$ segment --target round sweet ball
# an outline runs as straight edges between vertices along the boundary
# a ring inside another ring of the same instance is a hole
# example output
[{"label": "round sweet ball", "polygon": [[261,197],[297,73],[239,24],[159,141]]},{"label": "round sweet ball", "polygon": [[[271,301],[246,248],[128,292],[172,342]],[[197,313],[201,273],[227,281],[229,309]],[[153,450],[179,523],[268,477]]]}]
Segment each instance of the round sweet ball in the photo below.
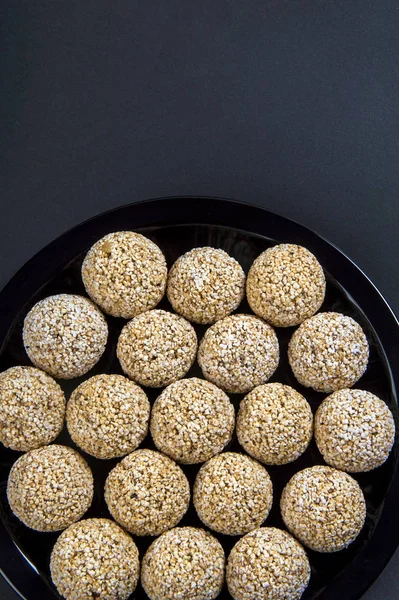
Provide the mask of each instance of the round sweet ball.
[{"label": "round sweet ball", "polygon": [[136,588],[139,576],[139,557],[138,550],[132,538],[111,520],[100,518],[93,518],[84,520],[72,525],[58,537],[51,554],[50,567],[52,580],[60,595],[67,600],[91,600],[95,598],[101,600],[126,600]]},{"label": "round sweet ball", "polygon": [[242,535],[260,526],[267,517],[271,509],[273,496],[272,483],[268,473],[265,468],[256,461],[246,455],[230,452],[225,452],[211,459],[202,466],[195,480],[193,498],[195,508],[200,519],[208,527],[219,533],[230,535]]},{"label": "round sweet ball", "polygon": [[175,311],[190,321],[203,324],[213,323],[234,311],[242,301],[245,291],[245,274],[240,264],[223,250],[210,247],[201,247],[191,250],[183,255],[175,262],[170,271],[167,286],[167,296]]},{"label": "round sweet ball", "polygon": [[81,376],[87,372],[96,364],[103,354],[107,342],[108,332],[107,322],[98,308],[88,299],[78,295],[68,294],[60,294],[45,298],[34,305],[24,320],[23,333],[23,340],[26,351],[30,359],[35,366],[49,373],[54,377],[64,379],[69,379]]},{"label": "round sweet ball", "polygon": [[237,436],[239,442],[246,452],[261,462],[271,465],[281,465],[294,461],[305,451],[309,444],[313,433],[313,416],[311,408],[303,396],[289,386],[278,383],[271,383],[256,387],[241,401],[237,421]]},{"label": "round sweet ball", "polygon": [[235,600],[281,600],[286,599],[299,600],[302,596],[309,583],[311,572],[309,561],[305,551],[299,543],[285,531],[270,527],[263,527],[250,532],[238,541],[232,549],[227,562],[226,576],[228,588],[231,595]]},{"label": "round sweet ball", "polygon": [[363,390],[344,389],[336,392],[327,397],[318,408],[315,417],[315,439],[318,447],[324,459],[330,466],[349,472],[366,472],[376,468],[383,464],[388,457],[393,445],[395,436],[395,424],[391,411],[383,401],[371,393]]},{"label": "round sweet ball", "polygon": [[158,449],[171,457],[178,462],[189,464],[204,462],[216,454],[220,453],[231,440],[235,424],[235,414],[234,407],[229,398],[224,392],[208,381],[196,378],[178,380],[166,388],[156,400],[152,409],[150,429],[153,440]]},{"label": "round sweet ball", "polygon": [[164,296],[167,277],[167,267],[165,257],[157,245],[149,239],[142,235],[131,231],[122,231],[109,234],[97,241],[88,252],[82,264],[82,278],[87,293],[106,313],[116,317],[129,319],[156,306]]},{"label": "round sweet ball", "polygon": [[15,366],[0,374],[0,440],[3,445],[17,451],[28,451],[50,443],[56,438],[63,428],[66,402],[64,394],[60,386],[48,375],[42,371],[33,367],[27,367]]},{"label": "round sweet ball", "polygon": [[130,380],[120,375],[101,374],[85,381],[74,390],[68,402],[67,409],[67,425],[69,433],[74,442],[87,453],[101,459],[108,459],[123,456],[135,450],[147,435],[150,413],[150,404],[144,391]]},{"label": "round sweet ball", "polygon": [[109,510],[114,519],[125,529],[138,536],[156,536],[176,526],[187,511],[190,499],[190,489],[188,481],[181,468],[170,458],[158,452],[147,449],[141,449],[131,453],[112,469],[107,478],[105,486],[105,499]]},{"label": "round sweet ball", "polygon": [[198,362],[202,370],[204,377],[219,387],[230,393],[244,393],[248,392],[258,385],[265,383],[272,376],[278,365],[279,359],[279,347],[277,337],[272,327],[257,317],[246,314],[235,314],[227,317],[212,325],[206,332],[200,344],[198,354]]},{"label": "round sweet ball", "polygon": [[348,546],[356,539],[364,525],[366,514],[366,505],[363,493],[358,483],[348,474],[326,466],[315,466],[303,470],[295,474],[284,488],[281,499],[281,511],[284,522],[289,531],[306,546],[313,550],[324,553],[340,551]]},{"label": "round sweet ball", "polygon": [[157,388],[166,386],[185,376],[195,360],[197,348],[197,337],[194,329],[191,324],[182,317],[163,310],[154,310],[139,315],[127,323],[120,334],[117,346],[117,355],[123,370],[131,379],[144,386]]},{"label": "round sweet ball", "polygon": [[141,581],[145,591],[150,600],[214,600],[220,594],[224,581],[225,559],[224,551],[219,541],[210,534],[202,529],[191,527],[178,527],[163,534],[151,544],[143,558],[141,574]]},{"label": "round sweet ball", "polygon": [[318,311],[324,301],[326,282],[322,267],[312,253],[304,247],[293,244],[280,244],[266,250],[253,263],[248,274],[246,289],[248,302],[253,312],[276,327],[285,327],[297,325],[313,315]]},{"label": "round sweet ball", "polygon": [[12,511],[26,526],[37,531],[50,532],[64,529],[81,518],[91,505],[93,494],[93,478],[90,468],[84,459],[72,448],[60,445],[50,445],[33,450],[23,455],[14,463],[9,475],[7,485],[7,495],[9,504]]},{"label": "round sweet ball", "polygon": [[294,333],[289,343],[288,356],[292,370],[297,380],[306,387],[310,387],[317,391],[328,393],[354,385],[366,371],[369,357],[369,347],[366,336],[359,324],[350,317],[339,313],[331,312],[317,314],[304,322]]}]

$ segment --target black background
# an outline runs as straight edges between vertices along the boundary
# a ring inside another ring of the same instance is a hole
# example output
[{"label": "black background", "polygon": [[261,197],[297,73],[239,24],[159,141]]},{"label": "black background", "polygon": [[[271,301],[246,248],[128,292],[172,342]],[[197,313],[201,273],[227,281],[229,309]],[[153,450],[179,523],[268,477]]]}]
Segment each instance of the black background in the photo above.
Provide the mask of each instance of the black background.
[{"label": "black background", "polygon": [[[0,5],[0,113],[1,117],[0,160],[0,285],[37,250],[74,224],[103,210],[148,197],[184,194],[225,196],[259,204],[309,226],[341,247],[370,276],[398,314],[399,310],[398,260],[399,252],[399,2],[296,0],[67,0],[1,0]],[[396,600],[399,596],[395,572],[399,565],[398,553],[364,600]],[[12,600],[16,596],[0,581],[0,600]]]}]

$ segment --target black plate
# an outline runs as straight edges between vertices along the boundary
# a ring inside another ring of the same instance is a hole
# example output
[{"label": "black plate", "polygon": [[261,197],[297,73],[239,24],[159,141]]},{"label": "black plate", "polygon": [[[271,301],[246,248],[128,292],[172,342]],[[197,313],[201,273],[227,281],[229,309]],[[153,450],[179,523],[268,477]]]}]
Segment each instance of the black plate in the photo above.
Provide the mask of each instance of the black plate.
[{"label": "black plate", "polygon": [[[0,294],[0,370],[30,363],[22,346],[21,333],[23,318],[32,305],[43,297],[60,292],[85,293],[80,276],[80,266],[86,251],[97,239],[112,231],[131,229],[142,232],[156,242],[164,250],[169,267],[178,256],[195,246],[209,245],[223,248],[237,259],[246,271],[256,256],[267,247],[277,242],[290,242],[304,245],[316,255],[325,269],[327,278],[327,291],[322,310],[335,310],[354,317],[366,331],[371,350],[369,368],[356,387],[374,392],[388,403],[398,424],[399,413],[395,389],[399,372],[399,333],[398,322],[390,308],[368,278],[338,249],[301,225],[256,207],[235,202],[210,198],[168,198],[148,201],[120,208],[93,218],[68,232],[42,250],[19,271]],[[399,503],[399,478],[396,472],[398,449],[396,445],[385,465],[373,472],[356,476],[364,492],[367,502],[367,521],[359,537],[347,550],[332,554],[320,554],[309,551],[313,577],[303,599],[335,600],[340,597],[350,600],[359,599],[382,570],[398,545]],[[58,596],[49,579],[49,555],[58,534],[42,534],[28,529],[12,515],[6,500],[6,482],[11,465],[20,454],[1,447],[0,452],[0,566],[3,574],[20,595],[29,600],[48,600]],[[311,464],[324,464],[313,441],[306,453],[291,465],[268,468],[274,482],[274,504],[266,525],[283,526],[278,509],[281,490],[293,473]],[[286,358],[286,346],[294,328],[277,330],[281,349],[281,362],[271,381],[279,381],[293,386],[303,393],[315,410],[324,395],[302,388],[293,377]],[[100,461],[84,454],[93,469],[96,483],[94,501],[86,516],[109,516],[102,494],[103,486],[107,474],[117,460]],[[98,364],[86,377],[102,372],[121,372],[115,353],[115,344],[124,321],[109,317],[110,336],[106,351]],[[191,505],[181,524],[202,526]],[[68,395],[85,378],[60,383]],[[217,535],[228,552],[238,538]],[[147,548],[151,538],[137,538],[137,542],[141,553]],[[183,467],[192,483],[199,466]],[[56,441],[74,446],[65,429]],[[146,597],[140,585],[132,598],[140,600]],[[244,301],[238,312],[249,312],[248,305]],[[232,440],[231,449],[240,450],[237,440]],[[194,367],[188,375],[200,375],[198,367]],[[154,447],[148,436],[142,446]],[[156,396],[156,390],[147,390],[152,401]],[[235,395],[232,399],[236,406],[242,396]],[[196,327],[200,337],[206,328]],[[220,597],[229,598],[226,587]],[[160,306],[171,308],[164,299]]]}]

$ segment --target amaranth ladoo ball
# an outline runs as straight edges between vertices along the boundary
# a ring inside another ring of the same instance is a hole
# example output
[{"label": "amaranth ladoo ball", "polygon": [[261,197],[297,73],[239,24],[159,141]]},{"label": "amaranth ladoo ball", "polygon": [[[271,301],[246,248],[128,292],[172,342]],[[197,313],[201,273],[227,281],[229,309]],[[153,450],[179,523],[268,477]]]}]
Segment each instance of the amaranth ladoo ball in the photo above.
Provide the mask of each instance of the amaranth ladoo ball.
[{"label": "amaranth ladoo ball", "polygon": [[223,391],[210,382],[197,378],[191,378],[177,381],[166,388],[156,400],[152,408],[150,429],[152,437],[157,448],[178,462],[189,464],[204,462],[220,452],[230,442],[235,424],[235,414],[234,407],[229,398]]},{"label": "amaranth ladoo ball", "polygon": [[212,323],[228,315],[236,309],[242,301],[245,291],[245,274],[240,264],[223,250],[210,247],[200,247],[192,250],[179,257],[170,270],[167,286],[167,296],[175,311],[190,321],[203,324]]},{"label": "amaranth ladoo ball", "polygon": [[266,469],[259,463],[246,455],[232,452],[225,452],[207,461],[198,472],[194,485],[193,500],[195,508],[200,519],[206,526],[220,533],[228,535],[242,535],[255,528],[259,527],[267,517],[271,509],[273,496],[272,482]]},{"label": "amaranth ladoo ball", "polygon": [[366,390],[345,389],[336,392],[327,397],[318,408],[315,417],[315,439],[318,447],[324,459],[330,466],[349,472],[366,472],[381,466],[387,459],[393,446],[395,435],[395,424],[392,413],[384,401]]},{"label": "amaranth ladoo ball", "polygon": [[311,440],[313,432],[313,415],[310,406],[303,396],[289,386],[278,383],[269,383],[255,388],[241,401],[237,421],[237,433],[238,441],[247,453],[265,464],[276,465],[286,464],[295,460],[305,451]]},{"label": "amaranth ladoo ball", "polygon": [[161,300],[165,292],[167,276],[167,267],[165,257],[157,245],[145,236],[131,231],[122,231],[108,234],[93,245],[87,254],[82,265],[82,278],[87,293],[107,314],[128,319],[155,307]]},{"label": "amaranth ladoo ball", "polygon": [[280,244],[268,249],[256,258],[249,271],[247,280],[246,291],[249,304],[254,313],[276,327],[285,327],[297,325],[313,315],[318,311],[324,300],[326,286],[325,277],[321,266],[314,255],[304,247],[293,244]]},{"label": "amaranth ladoo ball", "polygon": [[108,459],[126,455],[136,449],[147,435],[150,413],[150,404],[144,391],[137,385],[124,376],[111,374],[101,374],[88,379],[78,386],[72,393],[67,406],[67,425],[69,433],[74,442],[87,453],[101,459]]},{"label": "amaranth ladoo ball", "polygon": [[139,576],[139,554],[133,539],[110,519],[94,518],[81,521],[72,525],[59,536],[51,553],[50,568],[52,580],[58,591],[66,600],[91,600],[95,598],[101,600],[126,600],[135,590]]},{"label": "amaranth ladoo ball", "polygon": [[58,436],[63,427],[65,413],[66,399],[61,387],[46,373],[33,367],[15,366],[0,374],[0,440],[5,446],[18,451],[28,451],[50,443]]},{"label": "amaranth ladoo ball", "polygon": [[182,317],[166,311],[157,309],[139,315],[127,323],[122,330],[117,345],[117,355],[124,373],[139,384],[150,387],[164,387],[185,376],[195,360],[197,348],[197,337],[194,329],[191,324]]},{"label": "amaranth ladoo ball", "polygon": [[213,325],[206,331],[200,343],[198,354],[198,362],[202,370],[204,377],[219,387],[230,393],[246,393],[258,385],[265,383],[272,376],[278,365],[279,359],[279,347],[277,337],[272,327],[257,317],[246,314],[237,314],[226,317]]},{"label": "amaranth ladoo ball", "polygon": [[190,489],[188,481],[182,469],[170,458],[158,452],[147,449],[142,449],[131,453],[113,468],[107,478],[105,486],[105,499],[109,510],[114,519],[123,527],[130,532],[139,536],[156,536],[176,526],[187,511],[190,499]]},{"label": "amaranth ladoo ball", "polygon": [[330,393],[339,389],[350,387],[356,383],[366,371],[369,357],[369,347],[366,336],[359,324],[350,317],[336,312],[327,312],[318,314],[303,322],[294,333],[289,343],[288,356],[292,370],[297,380],[306,387],[311,387],[317,391]]},{"label": "amaranth ladoo ball", "polygon": [[7,497],[11,510],[26,526],[38,531],[47,532],[60,530],[64,529],[82,517],[91,505],[94,485],[92,473],[87,463],[76,451],[69,447],[54,444],[29,451],[18,459],[11,468],[7,484]]},{"label": "amaranth ladoo ball", "polygon": [[284,522],[289,531],[306,546],[316,551],[325,553],[339,551],[347,547],[356,539],[363,527],[366,515],[366,505],[363,493],[357,481],[348,474],[326,466],[315,466],[303,470],[295,474],[284,488],[281,499],[281,511]]},{"label": "amaranth ladoo ball", "polygon": [[141,581],[146,593],[151,600],[214,600],[220,594],[224,580],[225,558],[223,548],[217,539],[204,530],[192,527],[177,527],[163,534],[151,544],[143,558],[141,574]]},{"label": "amaranth ladoo ball", "polygon": [[45,298],[34,305],[25,318],[23,329],[23,341],[27,354],[34,365],[57,378],[68,379],[78,377],[88,372],[99,360],[104,352],[107,341],[108,333],[107,323],[103,315],[93,302],[88,299],[78,295],[68,294],[60,294]]},{"label": "amaranth ladoo ball", "polygon": [[277,528],[263,527],[248,533],[235,544],[228,558],[226,576],[229,592],[235,600],[293,600],[299,600],[302,596],[309,583],[311,573],[309,561],[303,548],[293,537],[286,532]]}]

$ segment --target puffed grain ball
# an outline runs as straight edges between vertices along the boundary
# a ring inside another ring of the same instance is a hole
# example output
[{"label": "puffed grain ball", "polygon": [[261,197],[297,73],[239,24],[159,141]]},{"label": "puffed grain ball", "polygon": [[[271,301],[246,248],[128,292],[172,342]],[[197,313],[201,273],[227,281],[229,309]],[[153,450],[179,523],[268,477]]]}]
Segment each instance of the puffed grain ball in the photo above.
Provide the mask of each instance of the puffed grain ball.
[{"label": "puffed grain ball", "polygon": [[315,466],[303,470],[295,474],[284,488],[281,499],[281,511],[284,522],[289,531],[305,545],[313,550],[324,553],[340,551],[348,546],[357,538],[363,527],[366,515],[366,505],[363,493],[358,483],[348,474],[326,466]]},{"label": "puffed grain ball", "polygon": [[100,518],[93,518],[84,520],[72,525],[59,536],[52,550],[50,562],[50,568],[52,580],[58,591],[66,600],[91,600],[95,598],[101,600],[126,600],[135,590],[139,576],[139,557],[138,550],[132,538],[111,520]]},{"label": "puffed grain ball", "polygon": [[135,450],[147,435],[150,413],[150,404],[144,391],[134,383],[122,375],[102,374],[93,377],[85,381],[74,390],[68,402],[67,409],[67,427],[72,440],[87,453],[101,459],[108,459],[123,456]]},{"label": "puffed grain ball", "polygon": [[145,591],[150,600],[215,600],[221,591],[224,580],[225,558],[223,548],[216,538],[204,530],[192,527],[178,527],[163,534],[151,544],[142,561],[141,581]]},{"label": "puffed grain ball", "polygon": [[313,416],[311,408],[303,396],[289,386],[278,383],[271,383],[256,387],[241,401],[237,421],[237,436],[239,442],[246,452],[256,459],[266,464],[273,465],[281,465],[294,461],[305,451],[309,444],[313,433]]},{"label": "puffed grain ball", "polygon": [[14,463],[9,475],[7,485],[7,497],[12,512],[28,527],[37,531],[48,532],[62,530],[81,518],[91,505],[93,494],[93,478],[90,468],[84,459],[72,448],[60,445],[50,445],[30,451],[23,455]]},{"label": "puffed grain ball", "polygon": [[197,348],[197,339],[195,331],[191,324],[182,317],[163,310],[154,310],[139,315],[127,323],[120,334],[117,347],[117,355],[123,370],[130,378],[142,385],[150,387],[164,387],[185,376],[195,360]]},{"label": "puffed grain ball", "polygon": [[388,457],[393,445],[395,436],[395,423],[391,412],[385,402],[369,392],[362,390],[345,389],[335,392],[326,398],[319,407],[315,416],[315,439],[318,447],[324,459],[330,466],[349,472],[366,472],[376,468],[383,464]]},{"label": "puffed grain ball", "polygon": [[323,269],[313,254],[304,247],[293,244],[280,244],[268,249],[256,258],[249,271],[247,281],[246,290],[248,302],[254,313],[276,327],[285,327],[297,325],[313,315],[318,311],[324,300],[326,284]]},{"label": "puffed grain ball", "polygon": [[246,393],[258,385],[265,383],[272,376],[278,365],[279,359],[279,347],[277,337],[272,327],[257,317],[246,314],[235,314],[227,317],[212,325],[206,332],[200,343],[198,354],[198,362],[202,370],[204,377],[219,387],[230,393]]},{"label": "puffed grain ball", "polygon": [[97,241],[88,252],[82,264],[82,278],[87,293],[107,314],[128,319],[153,308],[160,302],[165,292],[167,276],[167,267],[165,258],[162,252],[156,244],[141,234],[130,231],[122,231],[109,234]]},{"label": "puffed grain ball", "polygon": [[350,317],[339,313],[331,312],[317,314],[304,322],[294,333],[289,343],[288,356],[290,365],[297,380],[306,387],[310,387],[318,391],[328,393],[354,385],[366,371],[369,357],[369,347],[366,336],[359,324]]},{"label": "puffed grain ball", "polygon": [[147,449],[142,449],[131,453],[112,469],[107,478],[105,486],[105,499],[109,510],[114,519],[125,529],[138,536],[156,536],[176,526],[187,511],[190,499],[190,489],[188,481],[181,468],[170,458],[158,452]]},{"label": "puffed grain ball", "polygon": [[15,366],[0,374],[0,440],[5,446],[18,451],[28,451],[50,443],[58,436],[63,427],[65,413],[66,399],[60,386],[46,373],[33,367],[27,367]]},{"label": "puffed grain ball", "polygon": [[219,533],[230,535],[242,535],[260,526],[266,519],[271,509],[273,496],[272,483],[268,473],[264,467],[256,461],[246,455],[230,452],[225,452],[211,459],[202,466],[197,475],[194,486],[193,499],[195,508],[200,519],[208,527]]},{"label": "puffed grain ball", "polygon": [[203,324],[213,323],[234,311],[242,301],[245,291],[245,274],[240,264],[223,250],[210,247],[200,247],[192,250],[179,257],[170,270],[167,286],[167,296],[175,311],[190,321]]},{"label": "puffed grain ball", "polygon": [[34,305],[25,318],[23,329],[23,340],[26,352],[34,365],[57,378],[69,379],[81,376],[90,370],[100,359],[105,349],[108,335],[108,328],[106,320],[98,308],[88,299],[78,295],[68,294],[60,294],[45,298]]},{"label": "puffed grain ball", "polygon": [[178,462],[189,464],[204,462],[216,454],[220,453],[230,441],[233,433],[235,422],[235,414],[234,407],[225,393],[210,382],[196,378],[178,380],[166,388],[156,400],[152,409],[150,429],[152,437],[157,448]]},{"label": "puffed grain ball", "polygon": [[255,530],[247,534],[237,542],[231,551],[227,563],[226,576],[228,588],[231,595],[235,600],[276,600],[299,600],[302,596],[309,583],[311,572],[308,558],[302,546],[290,535],[286,532],[276,528],[264,527]]}]

